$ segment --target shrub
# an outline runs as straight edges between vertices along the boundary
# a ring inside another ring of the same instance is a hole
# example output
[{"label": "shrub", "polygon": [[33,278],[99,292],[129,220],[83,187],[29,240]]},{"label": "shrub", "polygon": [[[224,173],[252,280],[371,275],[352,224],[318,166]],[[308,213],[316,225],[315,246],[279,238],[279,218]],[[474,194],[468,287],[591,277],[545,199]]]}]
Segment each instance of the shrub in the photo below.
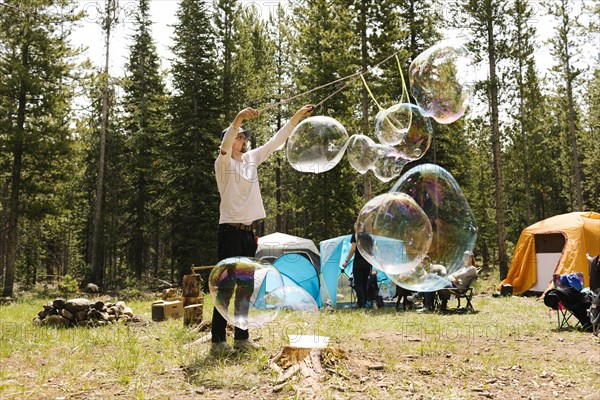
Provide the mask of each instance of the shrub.
[{"label": "shrub", "polygon": [[68,274],[66,274],[58,284],[58,290],[61,296],[65,296],[66,297],[73,294],[77,293],[79,291],[79,287],[77,279]]}]

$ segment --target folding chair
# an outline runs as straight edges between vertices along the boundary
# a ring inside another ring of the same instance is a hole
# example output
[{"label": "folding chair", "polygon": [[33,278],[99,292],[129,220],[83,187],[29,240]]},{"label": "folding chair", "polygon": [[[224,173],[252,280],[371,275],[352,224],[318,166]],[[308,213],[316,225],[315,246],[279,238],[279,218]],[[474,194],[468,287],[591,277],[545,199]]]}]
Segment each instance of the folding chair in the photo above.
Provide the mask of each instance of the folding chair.
[{"label": "folding chair", "polygon": [[556,308],[557,316],[558,330],[574,329],[581,326],[578,320],[575,319],[576,323],[572,323],[571,319],[573,315],[569,309],[565,308],[559,300],[557,310]]},{"label": "folding chair", "polygon": [[[474,287],[470,286],[466,289],[450,288],[442,289],[438,292],[443,291],[453,296],[457,299],[457,306],[454,311],[475,312],[475,310],[472,304],[473,292],[473,288]],[[436,291],[436,295],[434,298],[434,309],[440,309],[441,305],[441,299]],[[464,308],[461,308],[461,299],[466,299],[466,304]]]},{"label": "folding chair", "polygon": [[[557,322],[558,330],[581,328],[581,324],[577,318],[573,318],[574,314],[564,306],[559,296],[557,296],[557,304],[555,309],[557,314]],[[564,278],[570,275],[574,275],[572,274],[554,274],[553,279],[554,287],[557,289],[563,289],[567,287],[569,281]],[[580,283],[580,287],[576,287],[579,291],[583,287],[584,281],[583,273],[579,272],[574,274]]]}]

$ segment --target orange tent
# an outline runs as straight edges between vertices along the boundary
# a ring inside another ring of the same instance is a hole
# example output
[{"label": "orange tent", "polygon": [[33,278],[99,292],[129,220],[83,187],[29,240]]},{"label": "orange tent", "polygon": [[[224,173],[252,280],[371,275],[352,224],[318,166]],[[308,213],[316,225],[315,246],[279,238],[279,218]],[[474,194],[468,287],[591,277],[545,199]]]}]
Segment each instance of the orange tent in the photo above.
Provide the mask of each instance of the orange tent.
[{"label": "orange tent", "polygon": [[544,292],[548,287],[554,273],[561,274],[577,272],[583,272],[585,279],[584,286],[589,286],[587,252],[594,256],[600,253],[600,213],[594,212],[573,212],[567,214],[559,215],[540,221],[523,230],[517,243],[507,277],[502,283],[513,285],[513,294],[520,294],[529,291]]}]

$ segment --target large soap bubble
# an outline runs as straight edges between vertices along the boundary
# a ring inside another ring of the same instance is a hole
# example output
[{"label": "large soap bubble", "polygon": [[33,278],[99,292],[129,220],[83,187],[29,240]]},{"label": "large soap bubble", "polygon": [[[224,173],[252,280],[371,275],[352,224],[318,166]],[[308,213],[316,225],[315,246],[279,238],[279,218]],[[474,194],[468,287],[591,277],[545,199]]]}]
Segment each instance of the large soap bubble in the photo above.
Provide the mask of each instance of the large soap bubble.
[{"label": "large soap bubble", "polygon": [[391,145],[396,145],[402,142],[405,134],[411,126],[412,118],[409,104],[399,103],[392,106],[385,110],[380,110],[375,117],[375,133],[381,143]]},{"label": "large soap bubble", "polygon": [[376,117],[375,130],[380,142],[394,147],[405,160],[415,160],[421,158],[429,148],[431,142],[432,132],[432,125],[430,120],[422,114],[425,112],[419,107],[413,104],[407,103],[400,103],[392,106],[385,110],[379,112]]},{"label": "large soap bubble", "polygon": [[394,147],[375,143],[372,139],[364,135],[352,135],[349,140],[346,152],[351,166],[356,169],[359,173],[363,174],[369,170],[373,170],[374,175],[382,182],[387,182],[399,176],[406,161]]},{"label": "large soap bubble", "polygon": [[431,265],[422,260],[414,269],[408,270],[398,274],[388,274],[388,277],[396,284],[408,290],[420,292],[429,292],[438,290],[449,286],[451,283],[447,278],[448,273],[444,266],[435,263],[434,266],[439,266],[444,269],[435,268],[431,268]]},{"label": "large soap bubble", "polygon": [[356,134],[350,137],[346,151],[348,160],[352,167],[362,174],[373,168],[373,155],[370,148],[376,144],[370,137],[364,135]]},{"label": "large soap bubble", "polygon": [[220,261],[211,272],[209,279],[209,289],[216,308],[227,321],[239,328],[247,330],[251,326],[255,327],[261,326],[274,320],[280,310],[279,306],[282,302],[280,292],[276,291],[284,285],[283,279],[280,273],[272,264],[247,257],[232,257]]},{"label": "large soap bubble", "polygon": [[304,172],[322,173],[331,169],[336,166],[343,156],[348,140],[348,135],[346,130],[343,125],[336,120],[332,118],[324,116],[315,116],[307,118],[297,125],[287,142],[286,152],[288,161],[293,168],[299,171]]},{"label": "large soap bubble", "polygon": [[445,267],[446,273],[441,275],[431,274],[425,268],[406,271],[401,277],[390,277],[402,286],[411,290],[435,290],[445,283],[442,279],[464,266],[462,258],[465,251],[472,251],[475,245],[477,236],[477,227],[474,215],[462,190],[452,175],[446,169],[434,164],[422,164],[411,169],[401,176],[391,190],[391,195],[399,192],[409,194],[425,213],[429,219],[432,230],[432,240],[428,253],[433,264],[439,264]]},{"label": "large soap bubble", "polygon": [[401,193],[386,193],[371,199],[362,209],[357,220],[357,244],[362,255],[374,266],[387,274],[398,274],[414,269],[428,252],[432,237],[431,225],[425,213],[409,195]]},{"label": "large soap bubble", "polygon": [[464,114],[472,92],[474,79],[474,72],[468,50],[462,45],[456,41],[442,41],[419,54],[412,62],[409,68],[411,92],[420,107],[430,116],[440,123],[446,124],[456,121]]},{"label": "large soap bubble", "polygon": [[378,144],[374,144],[371,148],[371,152],[374,154],[373,158],[374,160],[372,169],[375,176],[382,182],[387,182],[395,178],[401,174],[402,169],[406,163],[406,160],[402,158],[395,148],[390,146]]},{"label": "large soap bubble", "polygon": [[282,334],[289,335],[303,335],[311,333],[317,330],[317,324],[319,316],[319,308],[316,301],[306,290],[299,286],[290,284],[275,289],[271,294],[275,300],[274,305],[279,311],[276,322]]}]

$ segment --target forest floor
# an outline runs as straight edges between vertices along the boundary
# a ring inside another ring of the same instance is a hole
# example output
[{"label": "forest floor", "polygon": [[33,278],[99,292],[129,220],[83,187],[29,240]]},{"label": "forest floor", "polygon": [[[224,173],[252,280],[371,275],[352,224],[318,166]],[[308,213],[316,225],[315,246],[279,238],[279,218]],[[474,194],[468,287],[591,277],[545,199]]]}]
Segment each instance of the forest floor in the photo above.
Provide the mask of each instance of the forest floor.
[{"label": "forest floor", "polygon": [[[387,399],[391,397],[402,399],[600,399],[600,339],[587,331],[557,329],[556,314],[535,297],[492,298],[493,282],[479,281],[473,303],[476,313],[421,313],[413,311],[397,312],[392,305],[376,310],[337,309],[333,311],[321,311],[307,333],[303,324],[277,321],[249,332],[263,348],[226,356],[210,355],[210,343],[201,342],[206,332],[183,327],[181,319],[151,322],[151,299],[127,302],[143,322],[88,328],[57,329],[35,326],[30,322],[48,299],[24,299],[0,307],[0,399],[231,399]],[[304,334],[330,337],[328,348],[305,359],[300,356],[301,368],[294,368],[294,362],[276,357],[287,344],[287,334],[300,331]],[[204,317],[211,319],[210,296],[206,295]],[[297,315],[299,322],[306,316]]]}]

